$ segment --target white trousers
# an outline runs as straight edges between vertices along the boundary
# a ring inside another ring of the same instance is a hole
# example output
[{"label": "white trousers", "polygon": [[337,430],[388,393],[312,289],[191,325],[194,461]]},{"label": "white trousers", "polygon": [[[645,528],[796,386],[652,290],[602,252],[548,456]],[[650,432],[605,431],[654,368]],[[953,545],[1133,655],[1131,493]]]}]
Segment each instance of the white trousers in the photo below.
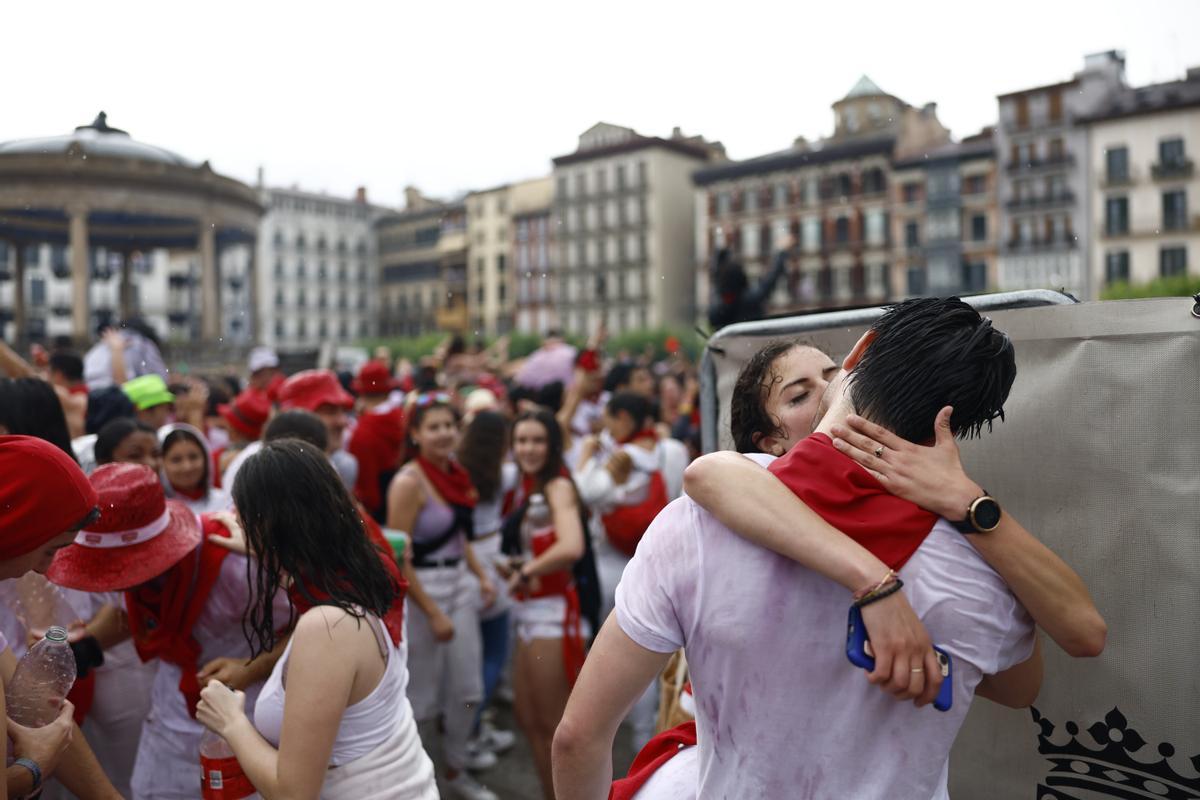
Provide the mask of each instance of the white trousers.
[{"label": "white trousers", "polygon": [[[479,621],[479,583],[462,562],[457,566],[418,569],[418,577],[425,591],[454,624],[454,637],[448,642],[436,642],[427,617],[414,602],[406,603],[409,636],[408,665],[410,679],[407,692],[417,721],[424,722],[441,717],[443,725],[443,751],[446,764],[457,771],[465,765],[468,743],[483,694],[482,677],[482,651]],[[425,741],[426,749],[430,749],[430,742]]]}]

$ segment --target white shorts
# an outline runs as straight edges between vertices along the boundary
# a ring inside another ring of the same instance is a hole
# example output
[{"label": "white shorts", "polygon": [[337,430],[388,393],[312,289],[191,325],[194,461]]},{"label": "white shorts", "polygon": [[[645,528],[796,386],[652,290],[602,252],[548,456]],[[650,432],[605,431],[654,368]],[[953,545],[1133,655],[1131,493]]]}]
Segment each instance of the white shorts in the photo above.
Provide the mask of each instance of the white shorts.
[{"label": "white shorts", "polygon": [[[536,639],[564,639],[564,624],[566,616],[567,604],[565,597],[558,595],[520,600],[513,599],[515,631],[521,642],[528,643]],[[580,632],[585,641],[590,637],[590,626],[586,619],[580,619]]]}]

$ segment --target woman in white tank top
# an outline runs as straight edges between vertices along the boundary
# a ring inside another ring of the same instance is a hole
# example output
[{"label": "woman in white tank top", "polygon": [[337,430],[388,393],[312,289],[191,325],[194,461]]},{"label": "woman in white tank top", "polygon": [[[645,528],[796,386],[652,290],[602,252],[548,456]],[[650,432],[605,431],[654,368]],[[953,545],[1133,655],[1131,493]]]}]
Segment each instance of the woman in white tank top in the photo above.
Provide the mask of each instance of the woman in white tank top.
[{"label": "woman in white tank top", "polygon": [[[350,497],[325,455],[306,443],[284,440],[267,444],[243,465],[234,489],[234,499],[244,523],[247,545],[257,556],[257,574],[249,577],[258,587],[288,587],[295,623],[291,638],[264,689],[253,724],[244,711],[244,696],[213,680],[203,691],[196,718],[228,741],[246,777],[264,797],[301,796],[340,800],[434,800],[438,797],[432,765],[422,748],[406,693],[408,678],[402,614],[404,585],[396,564],[368,536]],[[255,652],[275,649],[292,620],[275,620],[269,605],[250,608],[247,633]]]}]

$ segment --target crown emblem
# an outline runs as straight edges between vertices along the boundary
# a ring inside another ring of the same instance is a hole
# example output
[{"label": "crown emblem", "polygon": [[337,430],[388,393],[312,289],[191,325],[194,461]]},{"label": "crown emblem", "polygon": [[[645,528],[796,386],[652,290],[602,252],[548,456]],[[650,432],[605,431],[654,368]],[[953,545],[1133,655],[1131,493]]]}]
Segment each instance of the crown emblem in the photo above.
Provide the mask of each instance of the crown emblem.
[{"label": "crown emblem", "polygon": [[[1078,724],[1069,720],[1063,727],[1069,739],[1061,744],[1051,741],[1057,727],[1035,708],[1031,709],[1034,722],[1039,726],[1038,752],[1047,757],[1050,767],[1048,774],[1038,786],[1037,800],[1086,800],[1097,797],[1146,798],[1160,797],[1166,800],[1200,800],[1200,753],[1189,758],[1196,775],[1189,777],[1178,772],[1168,761],[1176,755],[1175,745],[1165,742],[1156,745],[1157,761],[1141,761],[1133,756],[1148,747],[1146,740],[1130,726],[1124,715],[1115,706],[1104,718],[1086,729],[1087,737],[1095,746],[1084,742]],[[1147,751],[1140,754],[1143,759]]]}]

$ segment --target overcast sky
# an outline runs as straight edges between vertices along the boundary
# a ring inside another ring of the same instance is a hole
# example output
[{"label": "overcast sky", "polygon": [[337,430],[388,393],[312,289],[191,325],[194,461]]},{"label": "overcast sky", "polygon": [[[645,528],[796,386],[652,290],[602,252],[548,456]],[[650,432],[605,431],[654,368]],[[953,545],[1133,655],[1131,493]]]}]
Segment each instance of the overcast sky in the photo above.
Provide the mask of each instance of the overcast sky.
[{"label": "overcast sky", "polygon": [[1175,79],[1200,62],[1200,0],[1005,0],[1001,3],[929,2],[658,2],[651,0],[420,3],[268,2],[38,3],[5,3],[0,65],[6,77],[0,114],[0,140],[66,133],[104,109],[116,128],[250,182],[262,165],[268,183],[348,195],[364,184],[375,201],[398,206],[407,183],[442,196],[549,173],[551,157],[575,150],[577,135],[599,120],[630,126],[647,135],[669,135],[673,125],[724,142],[731,157],[744,158],[787,147],[798,134],[815,139],[832,130],[830,105],[866,73],[884,90],[916,105],[936,100],[942,122],[960,138],[995,120],[996,94],[1063,80],[1081,68],[1085,52],[1124,49],[1129,80],[1136,85]]}]

